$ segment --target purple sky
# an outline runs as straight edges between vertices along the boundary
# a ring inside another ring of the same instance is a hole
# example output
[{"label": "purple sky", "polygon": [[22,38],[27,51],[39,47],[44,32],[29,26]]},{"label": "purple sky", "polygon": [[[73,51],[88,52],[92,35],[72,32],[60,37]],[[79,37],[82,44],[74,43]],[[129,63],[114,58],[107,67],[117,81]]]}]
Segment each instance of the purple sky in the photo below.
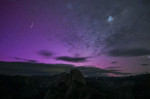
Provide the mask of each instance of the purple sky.
[{"label": "purple sky", "polygon": [[150,4],[149,0],[116,0],[112,1],[108,0],[55,0],[1,0],[0,3],[0,61],[28,61],[35,60],[40,63],[53,63],[72,64],[78,66],[89,66],[98,67],[104,69],[117,69],[121,70],[126,73],[145,73],[146,71],[150,72],[150,38],[150,18]]}]

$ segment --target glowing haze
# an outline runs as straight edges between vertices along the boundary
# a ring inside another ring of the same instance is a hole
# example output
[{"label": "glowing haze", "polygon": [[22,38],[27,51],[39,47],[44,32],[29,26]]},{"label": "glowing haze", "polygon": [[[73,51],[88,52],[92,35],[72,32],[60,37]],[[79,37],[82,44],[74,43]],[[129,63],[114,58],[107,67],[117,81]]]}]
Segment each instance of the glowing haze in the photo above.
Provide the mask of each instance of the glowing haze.
[{"label": "glowing haze", "polygon": [[139,73],[150,72],[150,42],[150,0],[1,0],[0,5],[0,61],[12,61],[33,62],[55,64],[55,63],[64,64],[71,64],[77,66],[91,66],[111,70],[120,70],[126,73]]}]

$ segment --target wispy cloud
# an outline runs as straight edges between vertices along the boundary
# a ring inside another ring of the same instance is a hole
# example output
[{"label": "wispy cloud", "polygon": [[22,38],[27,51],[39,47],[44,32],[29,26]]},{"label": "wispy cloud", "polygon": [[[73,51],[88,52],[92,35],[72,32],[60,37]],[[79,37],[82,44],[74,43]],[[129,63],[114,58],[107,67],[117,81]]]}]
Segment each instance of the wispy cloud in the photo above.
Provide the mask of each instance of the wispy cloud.
[{"label": "wispy cloud", "polygon": [[119,62],[115,61],[112,61],[111,64],[117,64]]},{"label": "wispy cloud", "polygon": [[37,63],[39,61],[35,60],[30,60],[26,59],[27,62],[32,63]]},{"label": "wispy cloud", "polygon": [[36,60],[28,59],[16,57],[14,57],[12,58],[18,61],[20,61],[32,63],[37,63],[39,61]]},{"label": "wispy cloud", "polygon": [[54,53],[50,51],[46,50],[39,50],[37,53],[37,54],[46,58],[50,58],[53,54],[54,56]]},{"label": "wispy cloud", "polygon": [[59,56],[61,57],[56,57],[56,60],[60,60],[70,62],[83,62],[87,61],[87,57],[73,57],[63,56]]},{"label": "wispy cloud", "polygon": [[23,58],[17,57],[13,57],[13,59],[18,60],[25,60]]},{"label": "wispy cloud", "polygon": [[104,69],[114,70],[118,69],[117,70],[122,68],[119,66],[111,66]]},{"label": "wispy cloud", "polygon": [[108,54],[108,55],[116,57],[132,57],[137,56],[150,55],[150,49],[138,48],[134,48],[136,49],[114,49],[109,51]]},{"label": "wispy cloud", "polygon": [[149,64],[143,63],[145,64],[141,64],[141,66],[150,66]]}]

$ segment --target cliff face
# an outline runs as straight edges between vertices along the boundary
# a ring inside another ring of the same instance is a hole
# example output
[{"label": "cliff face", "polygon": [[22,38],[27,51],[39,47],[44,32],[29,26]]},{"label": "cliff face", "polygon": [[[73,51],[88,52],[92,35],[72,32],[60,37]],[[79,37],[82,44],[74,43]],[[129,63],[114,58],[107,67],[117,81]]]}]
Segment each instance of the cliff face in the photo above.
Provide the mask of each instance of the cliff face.
[{"label": "cliff face", "polygon": [[[93,89],[87,86],[86,82],[83,76],[80,71],[79,71],[75,69],[73,70],[71,70],[71,72],[63,77],[61,81],[60,81],[56,87],[50,88],[46,95],[44,99],[105,99],[103,95],[104,94],[102,94],[95,89]],[[54,88],[55,90],[55,91],[53,90]],[[57,92],[56,90],[57,88]]]}]

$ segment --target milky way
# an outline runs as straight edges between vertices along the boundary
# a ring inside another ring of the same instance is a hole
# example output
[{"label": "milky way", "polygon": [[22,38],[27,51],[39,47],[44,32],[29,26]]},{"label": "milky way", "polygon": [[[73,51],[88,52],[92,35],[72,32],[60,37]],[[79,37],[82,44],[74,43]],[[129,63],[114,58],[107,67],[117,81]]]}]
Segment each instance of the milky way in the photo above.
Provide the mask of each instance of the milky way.
[{"label": "milky way", "polygon": [[121,72],[132,73],[143,73],[150,70],[150,65],[144,66],[141,64],[150,64],[150,42],[150,1],[148,0],[91,0],[27,0],[0,0],[0,19],[1,23],[0,32],[0,61],[21,61],[32,62],[53,63],[72,64],[78,66],[89,66],[101,68],[106,69],[118,69],[123,71]]}]

